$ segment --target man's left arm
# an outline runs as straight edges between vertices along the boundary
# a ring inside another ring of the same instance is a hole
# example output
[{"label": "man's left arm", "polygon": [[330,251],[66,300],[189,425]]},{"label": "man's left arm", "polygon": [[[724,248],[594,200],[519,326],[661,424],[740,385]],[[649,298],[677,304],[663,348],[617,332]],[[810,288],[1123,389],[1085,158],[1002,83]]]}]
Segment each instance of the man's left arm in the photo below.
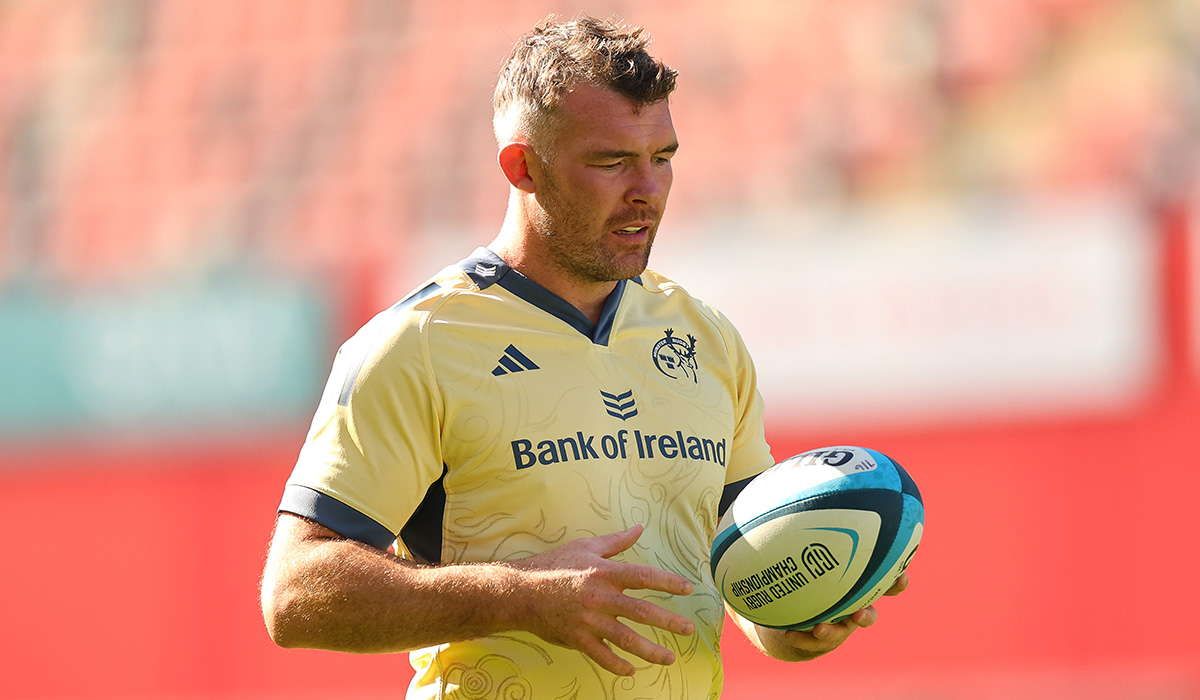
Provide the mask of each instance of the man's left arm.
[{"label": "man's left arm", "polygon": [[[873,606],[867,606],[838,623],[821,623],[809,630],[782,630],[760,626],[743,618],[727,605],[726,609],[731,617],[752,643],[764,653],[779,660],[791,662],[812,660],[837,648],[858,628],[872,626],[879,615]],[[893,596],[902,592],[908,585],[908,575],[904,572],[885,595]]]}]

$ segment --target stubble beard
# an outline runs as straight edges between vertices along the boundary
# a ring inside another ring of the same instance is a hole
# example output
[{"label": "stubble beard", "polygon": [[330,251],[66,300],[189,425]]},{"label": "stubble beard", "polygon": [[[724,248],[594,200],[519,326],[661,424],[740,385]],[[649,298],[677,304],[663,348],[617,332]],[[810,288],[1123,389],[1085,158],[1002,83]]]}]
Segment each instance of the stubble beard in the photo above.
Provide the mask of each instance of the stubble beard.
[{"label": "stubble beard", "polygon": [[551,255],[552,263],[568,274],[583,282],[610,282],[634,278],[642,273],[648,265],[657,225],[651,227],[639,258],[633,262],[625,260],[606,245],[609,233],[607,227],[598,238],[597,233],[569,202],[560,195],[560,191],[550,180],[538,199],[541,206],[536,209],[532,218],[538,235]]}]

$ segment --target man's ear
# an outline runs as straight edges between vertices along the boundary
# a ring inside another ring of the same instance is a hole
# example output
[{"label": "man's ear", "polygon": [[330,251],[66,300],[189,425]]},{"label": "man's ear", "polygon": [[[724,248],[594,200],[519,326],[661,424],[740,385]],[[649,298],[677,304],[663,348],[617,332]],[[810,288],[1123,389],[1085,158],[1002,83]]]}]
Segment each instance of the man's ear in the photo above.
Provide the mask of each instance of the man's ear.
[{"label": "man's ear", "polygon": [[530,168],[536,168],[537,158],[531,147],[526,144],[513,142],[507,144],[501,148],[498,154],[498,163],[506,178],[512,186],[526,193],[533,193],[537,190]]}]

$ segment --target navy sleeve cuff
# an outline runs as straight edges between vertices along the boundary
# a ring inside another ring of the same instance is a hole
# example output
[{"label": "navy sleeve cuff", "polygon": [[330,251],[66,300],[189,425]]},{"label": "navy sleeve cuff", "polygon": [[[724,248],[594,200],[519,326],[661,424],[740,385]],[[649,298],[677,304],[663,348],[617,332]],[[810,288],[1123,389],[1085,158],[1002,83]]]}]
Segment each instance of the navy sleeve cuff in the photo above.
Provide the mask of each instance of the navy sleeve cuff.
[{"label": "navy sleeve cuff", "polygon": [[375,520],[352,507],[330,496],[310,488],[295,484],[287,484],[278,511],[291,513],[316,522],[346,538],[362,542],[378,549],[385,550],[389,548],[397,536]]}]

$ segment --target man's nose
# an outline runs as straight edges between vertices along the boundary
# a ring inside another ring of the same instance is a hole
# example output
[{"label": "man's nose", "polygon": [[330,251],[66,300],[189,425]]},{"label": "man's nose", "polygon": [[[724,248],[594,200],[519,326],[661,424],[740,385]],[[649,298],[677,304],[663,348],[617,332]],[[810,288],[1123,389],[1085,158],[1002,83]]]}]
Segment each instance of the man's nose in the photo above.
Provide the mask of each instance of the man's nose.
[{"label": "man's nose", "polygon": [[663,166],[656,166],[652,164],[645,164],[635,169],[634,176],[627,192],[627,201],[632,204],[650,205],[656,207],[661,207],[665,200],[671,184],[670,164]]}]

